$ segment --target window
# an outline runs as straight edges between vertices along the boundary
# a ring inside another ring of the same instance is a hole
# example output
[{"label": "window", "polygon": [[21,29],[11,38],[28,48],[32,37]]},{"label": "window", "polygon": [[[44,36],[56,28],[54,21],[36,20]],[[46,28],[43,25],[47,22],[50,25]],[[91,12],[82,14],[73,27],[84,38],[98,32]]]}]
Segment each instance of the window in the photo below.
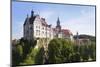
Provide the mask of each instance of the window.
[{"label": "window", "polygon": [[44,30],[44,26],[42,29]]},{"label": "window", "polygon": [[35,27],[38,28],[38,26]]},{"label": "window", "polygon": [[38,30],[36,30],[36,35],[38,35]]},{"label": "window", "polygon": [[39,31],[38,29],[39,33],[38,33],[40,36],[40,29]]}]

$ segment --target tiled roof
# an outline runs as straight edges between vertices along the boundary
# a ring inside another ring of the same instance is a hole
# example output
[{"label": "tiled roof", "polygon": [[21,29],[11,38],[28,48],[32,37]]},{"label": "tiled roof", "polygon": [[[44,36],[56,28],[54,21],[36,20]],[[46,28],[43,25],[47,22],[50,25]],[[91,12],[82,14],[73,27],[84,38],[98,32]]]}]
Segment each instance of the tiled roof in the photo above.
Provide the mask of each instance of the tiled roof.
[{"label": "tiled roof", "polygon": [[62,33],[66,35],[73,35],[71,31],[67,29],[62,29]]}]

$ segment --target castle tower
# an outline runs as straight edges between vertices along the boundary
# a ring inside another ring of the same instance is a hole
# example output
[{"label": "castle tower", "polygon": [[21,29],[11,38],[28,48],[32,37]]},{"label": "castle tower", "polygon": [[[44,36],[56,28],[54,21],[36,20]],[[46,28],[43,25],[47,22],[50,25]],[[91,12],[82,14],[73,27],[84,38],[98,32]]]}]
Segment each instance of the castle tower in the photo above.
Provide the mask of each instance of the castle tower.
[{"label": "castle tower", "polygon": [[58,37],[58,38],[62,36],[60,36],[61,34],[61,27],[59,18],[59,16],[57,20],[56,31],[56,37]]},{"label": "castle tower", "polygon": [[61,31],[61,27],[59,17],[58,17],[57,21],[57,25],[56,28],[58,33],[62,32]]},{"label": "castle tower", "polygon": [[31,17],[32,19],[34,15],[34,11],[32,9],[31,13]]},{"label": "castle tower", "polygon": [[27,39],[28,34],[27,31],[29,29],[26,28],[28,23],[29,23],[29,18],[27,13],[27,16],[23,25],[23,33],[24,31],[23,36],[24,34],[24,39]]},{"label": "castle tower", "polygon": [[77,41],[79,38],[79,33],[77,31],[76,36]]},{"label": "castle tower", "polygon": [[76,36],[76,44],[79,45],[79,33],[77,31]]}]

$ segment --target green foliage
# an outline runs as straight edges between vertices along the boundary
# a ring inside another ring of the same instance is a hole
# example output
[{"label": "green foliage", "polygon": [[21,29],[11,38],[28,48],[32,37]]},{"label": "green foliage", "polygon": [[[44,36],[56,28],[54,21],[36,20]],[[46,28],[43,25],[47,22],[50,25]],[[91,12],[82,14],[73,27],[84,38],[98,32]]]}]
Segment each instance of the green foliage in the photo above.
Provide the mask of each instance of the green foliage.
[{"label": "green foliage", "polygon": [[12,64],[15,65],[19,65],[20,62],[22,62],[23,54],[23,49],[21,45],[17,45],[15,49],[16,50],[12,50]]},{"label": "green foliage", "polygon": [[34,59],[33,61],[31,56],[27,56],[27,57],[24,61],[19,64],[22,65],[27,65],[34,64]]},{"label": "green foliage", "polygon": [[16,50],[17,54],[18,52],[21,57],[23,54],[23,49],[21,45],[17,45]]},{"label": "green foliage", "polygon": [[48,58],[50,64],[51,63],[61,63],[65,62],[63,63],[68,62],[66,63],[71,62],[76,62],[87,61],[91,61],[96,59],[96,52],[95,54],[96,50],[95,52],[96,47],[95,49],[95,43],[87,44],[85,44],[85,43],[79,46],[80,45],[76,45],[69,40],[61,39],[54,39],[52,40],[51,40],[48,46],[48,52],[49,60]]},{"label": "green foliage", "polygon": [[78,52],[74,53],[72,53],[70,59],[71,62],[80,62],[81,60],[80,53]]},{"label": "green foliage", "polygon": [[48,58],[50,64],[51,63],[57,63],[70,62],[70,56],[72,52],[73,54],[73,50],[72,46],[73,48],[71,41],[63,39],[55,39],[51,40],[48,46],[48,50],[49,60]]},{"label": "green foliage", "polygon": [[27,55],[27,56],[21,64],[20,62],[21,65],[34,64],[43,64],[44,62],[43,63],[44,59],[43,61],[44,57],[44,48],[42,47],[40,48],[36,49],[38,48],[31,48],[31,52],[28,54]]},{"label": "green foliage", "polygon": [[37,45],[37,41],[36,40],[34,41],[29,41],[22,39],[19,40],[14,47],[14,49],[12,51],[12,64],[15,65],[20,65],[35,64],[45,64],[46,62],[51,64],[58,63],[66,63],[75,62],[90,61],[96,60],[96,46],[95,41],[91,42],[91,44],[85,44],[87,43],[83,44],[77,45],[72,42],[71,41],[66,39],[62,39],[56,38],[57,39],[52,39],[49,43],[49,38],[48,41],[49,45],[48,43],[47,57],[49,58],[44,58],[46,57],[45,53],[44,48],[43,46],[47,44],[47,39],[39,39],[38,45],[40,46],[37,48],[34,47]]},{"label": "green foliage", "polygon": [[61,41],[60,43],[59,39],[54,39],[52,40],[51,40],[48,46],[48,51],[49,59],[48,57],[49,63],[59,63],[61,59],[60,60],[61,54]]},{"label": "green foliage", "polygon": [[89,52],[88,45],[81,45],[80,48],[80,53],[81,57],[83,60],[84,61],[88,61],[89,57]]},{"label": "green foliage", "polygon": [[23,39],[23,38],[19,40],[18,43],[17,42],[15,47],[14,45],[14,49],[12,51],[12,56],[13,54],[12,61],[13,65],[18,65],[22,64],[26,63],[24,64],[28,64],[30,63],[28,62],[33,63],[32,61],[33,61],[31,58],[31,56],[29,56],[33,47],[34,50],[34,46],[36,43],[36,41],[32,41],[30,42],[26,40]]},{"label": "green foliage", "polygon": [[73,53],[73,43],[70,41],[68,40],[64,40],[63,38],[62,42],[61,46],[62,45],[61,55],[62,55],[63,62],[70,62],[70,58],[72,53]]},{"label": "green foliage", "polygon": [[43,64],[44,62],[44,48],[43,47],[39,48],[39,49],[36,55],[35,56],[35,64]]},{"label": "green foliage", "polygon": [[90,46],[89,44],[89,54],[91,59],[95,61],[96,59],[96,47],[95,42],[92,42]]},{"label": "green foliage", "polygon": [[[83,61],[88,61],[96,60],[96,46],[95,42],[91,42],[91,44],[87,44],[83,45],[80,46],[80,54]],[[91,60],[89,60],[89,59],[90,59]]]}]

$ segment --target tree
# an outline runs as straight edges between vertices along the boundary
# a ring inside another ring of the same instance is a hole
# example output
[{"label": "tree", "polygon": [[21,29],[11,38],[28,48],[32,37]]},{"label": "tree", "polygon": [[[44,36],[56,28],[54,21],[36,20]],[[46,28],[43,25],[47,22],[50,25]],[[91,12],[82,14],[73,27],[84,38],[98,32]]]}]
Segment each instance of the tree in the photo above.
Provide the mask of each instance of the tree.
[{"label": "tree", "polygon": [[96,47],[95,42],[92,42],[90,46],[89,44],[89,55],[91,59],[91,60],[95,61],[96,59]]},{"label": "tree", "polygon": [[73,43],[69,40],[62,39],[62,47],[61,54],[62,52],[61,56],[62,55],[63,62],[71,62],[71,60],[70,59],[73,52]]},{"label": "tree", "polygon": [[85,45],[81,45],[80,48],[80,54],[83,62],[84,61],[88,61],[89,59],[89,49],[87,44],[83,44]]},{"label": "tree", "polygon": [[61,51],[62,47],[60,46],[62,45],[60,40],[58,39],[54,39],[52,40],[51,40],[48,46],[48,53],[49,59],[48,57],[49,63],[60,63],[61,61],[60,57],[61,59]]},{"label": "tree", "polygon": [[44,49],[42,46],[41,48],[39,48],[35,56],[35,60],[34,58],[35,64],[44,64],[44,52],[45,54]]},{"label": "tree", "polygon": [[15,49],[13,50],[12,51],[12,64],[15,65],[19,65],[20,63],[21,62],[22,62],[23,53],[23,49],[21,45],[17,45]]},{"label": "tree", "polygon": [[21,40],[20,38],[16,44],[17,45],[13,47],[15,48],[12,50],[12,57],[13,55],[12,59],[13,63],[12,61],[13,65],[18,65],[22,64],[26,63],[24,64],[29,64],[30,61],[30,64],[34,63],[34,60],[31,58],[34,58],[30,56],[32,55],[30,55],[32,51],[33,48],[34,50],[34,45],[38,44],[37,43],[36,41],[32,41],[24,40],[22,37]]},{"label": "tree", "polygon": [[73,45],[72,47],[73,43],[69,40],[61,39],[55,39],[51,40],[48,46],[48,51],[49,59],[49,63],[64,63],[62,62],[66,63],[64,62],[70,62],[71,55],[73,52]]},{"label": "tree", "polygon": [[80,62],[81,60],[80,53],[78,52],[74,52],[76,53],[72,53],[70,59],[71,62]]}]

